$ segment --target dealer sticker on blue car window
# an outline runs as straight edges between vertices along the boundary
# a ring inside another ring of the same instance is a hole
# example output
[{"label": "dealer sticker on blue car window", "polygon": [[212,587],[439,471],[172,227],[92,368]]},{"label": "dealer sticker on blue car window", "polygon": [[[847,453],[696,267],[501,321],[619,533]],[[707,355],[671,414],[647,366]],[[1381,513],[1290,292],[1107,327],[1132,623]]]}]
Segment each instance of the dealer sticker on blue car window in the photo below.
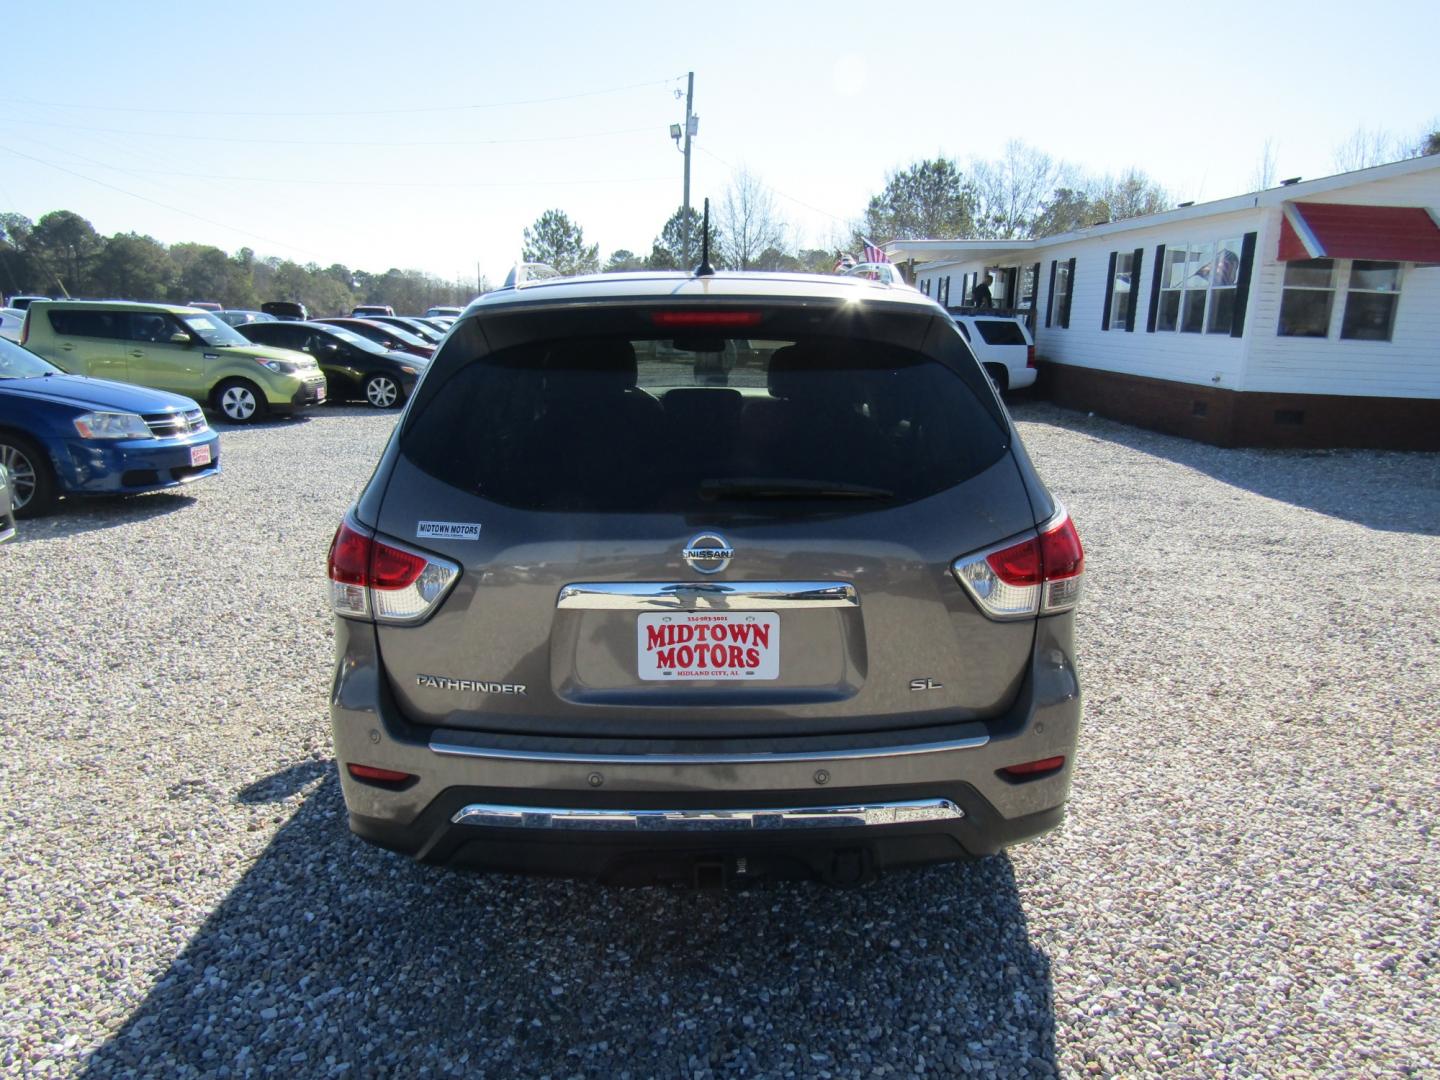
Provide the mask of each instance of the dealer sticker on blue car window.
[{"label": "dealer sticker on blue car window", "polygon": [[479,540],[481,525],[477,523],[468,523],[437,521],[419,521],[417,525],[416,538],[467,540]]}]

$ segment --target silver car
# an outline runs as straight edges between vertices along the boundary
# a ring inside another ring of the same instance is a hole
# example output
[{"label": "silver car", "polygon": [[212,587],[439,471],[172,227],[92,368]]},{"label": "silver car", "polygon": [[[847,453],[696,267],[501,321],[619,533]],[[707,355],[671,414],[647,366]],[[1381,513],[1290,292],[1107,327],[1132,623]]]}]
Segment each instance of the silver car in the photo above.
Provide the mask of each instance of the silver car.
[{"label": "silver car", "polygon": [[952,320],[916,290],[854,279],[789,275],[635,274],[542,281],[489,293],[468,307],[421,379],[370,483],[337,531],[328,562],[338,639],[331,700],[334,741],[351,828],[364,839],[427,862],[630,881],[679,880],[707,885],[793,875],[855,883],[888,868],[984,855],[1059,825],[1069,790],[1081,711],[1072,632],[1084,561],[1077,530],[1036,474],[1003,405]]},{"label": "silver car", "polygon": [[0,543],[10,539],[15,535],[16,527],[14,509],[14,494],[9,471],[5,465],[0,464]]}]

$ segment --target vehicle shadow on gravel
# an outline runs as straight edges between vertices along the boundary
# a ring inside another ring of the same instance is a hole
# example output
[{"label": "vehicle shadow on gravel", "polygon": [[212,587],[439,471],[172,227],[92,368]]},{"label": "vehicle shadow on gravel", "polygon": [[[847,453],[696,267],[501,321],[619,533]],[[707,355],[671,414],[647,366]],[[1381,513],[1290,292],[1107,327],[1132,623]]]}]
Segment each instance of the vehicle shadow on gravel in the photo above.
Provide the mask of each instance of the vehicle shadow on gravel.
[{"label": "vehicle shadow on gravel", "polygon": [[[989,1071],[1005,1076],[1051,1076],[1056,1071],[1050,961],[1030,942],[1011,864],[1005,857],[895,876],[855,891],[788,883],[730,893],[634,889],[441,871],[369,847],[350,836],[332,763],[242,880],[233,888],[114,1036],[87,1060],[84,1076],[145,1075],[416,1075],[562,1076],[867,1075],[885,1065],[899,1074]],[[283,797],[317,770],[310,763],[247,786],[241,798]]]},{"label": "vehicle shadow on gravel", "polygon": [[93,531],[131,524],[185,510],[197,502],[194,495],[180,491],[161,491],[147,494],[95,496],[63,499],[54,510],[43,516],[20,520],[13,543],[18,544],[73,536]]},{"label": "vehicle shadow on gravel", "polygon": [[1440,454],[1353,449],[1317,450],[1228,449],[1139,428],[1043,402],[1011,403],[1011,413],[1016,422],[1044,424],[1116,444],[1198,470],[1234,487],[1381,531],[1440,535]]}]

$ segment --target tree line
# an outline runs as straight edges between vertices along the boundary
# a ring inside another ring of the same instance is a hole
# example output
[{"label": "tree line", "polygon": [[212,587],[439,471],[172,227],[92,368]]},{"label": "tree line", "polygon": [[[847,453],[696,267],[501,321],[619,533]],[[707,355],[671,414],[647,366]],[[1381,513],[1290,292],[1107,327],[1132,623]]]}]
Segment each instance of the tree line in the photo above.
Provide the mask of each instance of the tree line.
[{"label": "tree line", "polygon": [[228,308],[254,309],[267,300],[301,301],[315,314],[347,313],[357,304],[387,304],[397,311],[418,312],[437,304],[464,306],[477,292],[477,282],[448,281],[422,271],[391,269],[377,274],[335,263],[325,267],[258,255],[246,246],[232,255],[212,245],[192,243],[163,244],[152,237],[131,232],[102,237],[86,218],[70,210],[55,210],[34,221],[17,213],[0,213],[0,288],[7,292],[95,298],[137,299],[183,303],[194,300],[214,301]]},{"label": "tree line", "polygon": [[[852,225],[836,229],[829,247],[807,247],[787,241],[794,232],[778,213],[770,189],[748,170],[739,170],[721,201],[712,205],[711,262],[718,269],[831,272],[841,254],[857,254],[866,243],[908,239],[997,239],[1044,238],[1099,224],[1156,213],[1176,206],[1175,196],[1137,167],[1118,174],[1095,175],[1015,139],[994,159],[971,158],[966,165],[948,156],[922,160],[888,173],[883,190],[873,195]],[[598,246],[585,244],[583,228],[559,209],[549,210],[525,232],[525,259],[548,262],[564,273],[691,267],[698,263],[700,214],[690,208],[690,250],[684,250],[684,210],[678,209],[662,226],[647,255],[619,248],[602,263]],[[1417,141],[1360,131],[1336,153],[1337,167],[1347,170],[1440,151],[1440,132],[1433,123]],[[1274,185],[1273,142],[1267,140],[1255,188]]]},{"label": "tree line", "polygon": [[[790,228],[777,211],[772,193],[752,172],[739,170],[721,199],[711,205],[708,253],[712,267],[726,269],[828,273],[834,270],[837,251],[832,247],[807,247],[788,243]],[[552,265],[563,274],[688,269],[700,263],[704,217],[698,208],[680,206],[664,221],[646,253],[618,247],[602,261],[598,244],[586,244],[583,227],[561,209],[549,209],[524,231],[523,259]]]},{"label": "tree line", "polygon": [[[772,191],[749,170],[738,170],[722,198],[711,206],[710,261],[717,269],[832,272],[840,255],[859,252],[867,242],[883,243],[899,239],[996,239],[1050,236],[1096,223],[1157,212],[1175,205],[1170,193],[1135,168],[1117,176],[1091,176],[1024,143],[1013,140],[997,160],[973,159],[965,167],[953,158],[926,159],[889,173],[883,190],[872,196],[852,225],[836,229],[829,245],[808,247],[791,241],[794,231],[777,210]],[[696,265],[700,254],[701,214],[692,206],[689,211],[689,249],[685,245],[685,210],[679,207],[662,225],[647,254],[619,248],[602,261],[598,245],[586,244],[583,227],[559,209],[548,210],[524,232],[524,258],[549,263],[565,274],[605,271],[677,269]]]},{"label": "tree line", "polygon": [[[869,241],[882,244],[897,239],[1008,239],[1052,236],[1095,224],[1155,213],[1175,206],[1174,195],[1137,168],[1118,175],[1093,175],[1020,141],[1011,141],[995,159],[929,158],[892,171],[851,224],[836,227],[823,245],[803,244],[778,210],[773,190],[746,168],[735,171],[728,189],[711,205],[710,260],[717,269],[830,273],[842,253],[855,254]],[[360,303],[387,304],[398,310],[419,311],[433,304],[462,304],[489,287],[485,281],[448,281],[422,271],[391,269],[380,273],[258,256],[248,246],[231,255],[214,246],[192,243],[165,244],[132,232],[102,237],[83,216],[58,209],[33,222],[17,213],[0,213],[0,289],[13,292],[176,301],[213,300],[227,307],[253,308],[265,300],[298,300],[315,313],[344,312]],[[587,244],[582,226],[559,208],[545,211],[524,233],[524,259],[549,263],[564,274],[692,268],[701,254],[702,214],[693,207],[676,209],[660,226],[647,251],[617,248],[602,260],[598,244]],[[1361,130],[1337,152],[1337,163],[1355,169],[1399,157],[1440,152],[1440,131],[1432,130],[1415,143]],[[1255,186],[1273,184],[1273,146],[1267,141]]]}]

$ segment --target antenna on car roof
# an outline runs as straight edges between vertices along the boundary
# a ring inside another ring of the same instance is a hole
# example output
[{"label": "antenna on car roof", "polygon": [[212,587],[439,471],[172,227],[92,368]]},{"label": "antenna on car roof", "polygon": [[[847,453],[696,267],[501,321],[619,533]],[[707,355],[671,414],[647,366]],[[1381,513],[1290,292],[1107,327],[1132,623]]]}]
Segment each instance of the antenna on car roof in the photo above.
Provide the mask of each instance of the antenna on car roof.
[{"label": "antenna on car roof", "polygon": [[711,266],[709,256],[709,201],[707,196],[704,201],[704,210],[702,228],[702,256],[700,265],[694,270],[694,275],[698,277],[715,275],[715,269]]}]

